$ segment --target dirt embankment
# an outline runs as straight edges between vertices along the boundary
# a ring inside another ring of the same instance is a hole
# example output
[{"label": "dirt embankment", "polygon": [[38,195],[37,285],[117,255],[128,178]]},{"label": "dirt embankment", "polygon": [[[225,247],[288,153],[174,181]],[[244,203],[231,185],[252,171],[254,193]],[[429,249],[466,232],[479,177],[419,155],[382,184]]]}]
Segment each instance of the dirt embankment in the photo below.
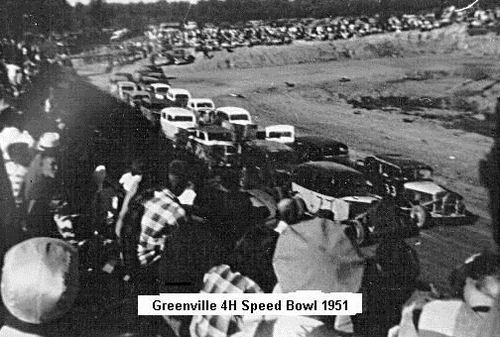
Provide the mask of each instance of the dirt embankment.
[{"label": "dirt embankment", "polygon": [[403,57],[414,56],[423,54],[450,53],[461,51],[476,55],[500,55],[500,44],[494,42],[500,41],[499,37],[493,35],[468,37],[465,25],[453,25],[427,32],[412,31],[369,36],[352,40],[320,41],[307,42],[303,41],[295,41],[291,46],[257,46],[249,48],[238,48],[231,52],[224,51],[216,52],[211,60],[205,59],[200,52],[197,56],[197,60],[194,64],[183,67],[183,71],[206,71],[231,68],[256,68],[283,65],[324,62],[351,59],[366,59],[384,57]]}]

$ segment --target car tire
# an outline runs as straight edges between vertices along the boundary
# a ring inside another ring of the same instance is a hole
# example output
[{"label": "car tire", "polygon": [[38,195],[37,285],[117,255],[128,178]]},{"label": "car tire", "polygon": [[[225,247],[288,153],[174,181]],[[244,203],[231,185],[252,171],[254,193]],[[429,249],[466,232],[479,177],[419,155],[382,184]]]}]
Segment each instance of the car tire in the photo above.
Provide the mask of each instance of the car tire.
[{"label": "car tire", "polygon": [[419,205],[413,205],[411,209],[410,214],[410,218],[415,222],[416,226],[420,229],[426,228],[428,225],[429,220],[428,222],[429,215],[428,213],[423,206]]}]

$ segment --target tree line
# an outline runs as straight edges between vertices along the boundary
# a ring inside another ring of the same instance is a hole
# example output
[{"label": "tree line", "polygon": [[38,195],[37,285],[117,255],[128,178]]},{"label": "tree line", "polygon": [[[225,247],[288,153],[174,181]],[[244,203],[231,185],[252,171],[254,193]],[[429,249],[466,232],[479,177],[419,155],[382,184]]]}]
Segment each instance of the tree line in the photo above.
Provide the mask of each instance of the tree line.
[{"label": "tree line", "polygon": [[[15,37],[26,32],[44,34],[52,32],[85,31],[101,31],[105,28],[115,29],[127,28],[140,33],[147,25],[169,22],[195,21],[202,24],[210,22],[219,25],[226,25],[242,23],[249,20],[275,20],[283,18],[304,18],[308,17],[319,18],[341,16],[373,15],[378,13],[384,16],[392,14],[415,13],[420,11],[439,10],[449,5],[466,6],[472,0],[203,0],[191,5],[186,1],[167,2],[163,0],[153,3],[138,3],[126,4],[108,3],[104,0],[93,0],[87,5],[78,2],[74,7],[69,5],[66,0],[1,0],[0,5],[0,28],[4,35]],[[495,6],[498,0],[481,0],[481,7]]]}]

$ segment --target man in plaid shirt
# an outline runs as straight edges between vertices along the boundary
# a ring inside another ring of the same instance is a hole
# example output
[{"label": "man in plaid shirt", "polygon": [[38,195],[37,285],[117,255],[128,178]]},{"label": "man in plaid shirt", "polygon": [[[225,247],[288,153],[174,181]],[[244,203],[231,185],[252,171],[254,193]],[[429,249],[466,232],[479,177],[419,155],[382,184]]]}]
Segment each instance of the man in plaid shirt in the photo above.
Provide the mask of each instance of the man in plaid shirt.
[{"label": "man in plaid shirt", "polygon": [[155,193],[154,197],[144,203],[144,214],[141,220],[141,230],[138,247],[138,258],[142,266],[148,266],[160,259],[165,243],[165,236],[169,234],[187,222],[186,212],[181,205],[177,197],[183,192],[187,185],[188,180],[186,175],[188,171],[187,165],[185,162],[174,160],[169,167],[169,173],[170,189],[164,189]]}]

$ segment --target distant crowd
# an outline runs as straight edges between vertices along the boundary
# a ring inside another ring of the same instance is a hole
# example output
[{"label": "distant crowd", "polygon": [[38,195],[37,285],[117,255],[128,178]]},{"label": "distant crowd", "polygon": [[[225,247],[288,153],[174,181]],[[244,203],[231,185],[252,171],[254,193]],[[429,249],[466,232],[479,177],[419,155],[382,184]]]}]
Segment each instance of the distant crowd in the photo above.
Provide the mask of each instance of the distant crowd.
[{"label": "distant crowd", "polygon": [[496,26],[500,17],[500,8],[487,10],[459,11],[454,7],[447,7],[439,17],[434,13],[411,15],[394,16],[384,19],[378,15],[359,17],[342,17],[318,19],[283,19],[276,22],[252,21],[246,23],[245,27],[220,27],[209,25],[202,28],[191,28],[183,30],[161,27],[152,27],[145,33],[150,40],[166,43],[175,46],[193,47],[200,51],[206,52],[245,46],[264,45],[276,45],[287,44],[297,40],[333,40],[357,38],[374,34],[412,30],[428,31],[457,22],[467,22],[470,27],[481,27],[492,28]]}]

